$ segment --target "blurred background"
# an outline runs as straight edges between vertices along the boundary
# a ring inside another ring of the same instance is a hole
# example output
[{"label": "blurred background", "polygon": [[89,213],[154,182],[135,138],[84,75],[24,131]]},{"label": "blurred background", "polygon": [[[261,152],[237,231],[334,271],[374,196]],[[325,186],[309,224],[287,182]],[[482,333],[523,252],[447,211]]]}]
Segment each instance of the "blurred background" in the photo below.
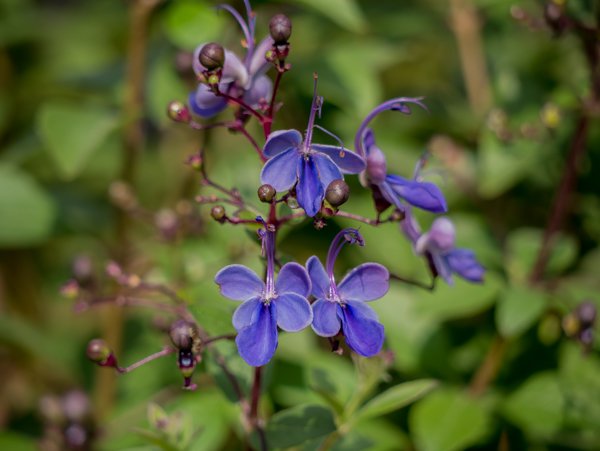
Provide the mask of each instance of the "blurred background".
[{"label": "blurred background", "polygon": [[[362,118],[380,102],[395,96],[423,96],[430,112],[415,110],[408,116],[387,111],[372,124],[391,172],[409,177],[417,160],[427,149],[432,156],[427,176],[445,192],[460,246],[472,248],[487,270],[485,283],[477,286],[458,280],[452,288],[440,282],[432,292],[395,281],[385,298],[373,303],[386,329],[386,354],[369,362],[330,354],[328,344],[309,331],[281,335],[275,360],[267,368],[263,415],[279,419],[280,428],[267,429],[273,448],[317,449],[328,436],[330,449],[423,450],[600,449],[600,362],[594,324],[600,279],[600,188],[598,111],[600,98],[599,3],[592,0],[515,1],[493,0],[327,0],[254,1],[258,40],[267,35],[270,16],[284,11],[294,23],[289,60],[293,67],[282,79],[275,129],[305,129],[312,95],[312,72],[319,72],[319,92],[325,99],[320,124],[338,135],[349,148]],[[244,449],[244,428],[218,366],[206,359],[196,371],[197,392],[183,392],[174,356],[158,360],[118,378],[108,369],[96,367],[84,357],[88,340],[103,336],[125,365],[161,349],[168,341],[164,332],[174,316],[151,309],[77,306],[79,288],[107,296],[120,288],[104,273],[108,261],[116,261],[144,279],[172,287],[211,335],[232,333],[231,314],[236,304],[221,297],[213,282],[215,272],[233,261],[260,270],[259,246],[252,231],[211,220],[209,206],[195,203],[196,194],[209,194],[185,160],[201,148],[206,150],[205,166],[212,180],[239,190],[252,206],[265,210],[255,197],[261,163],[242,136],[220,129],[201,132],[170,121],[165,110],[170,100],[185,100],[195,86],[190,54],[198,44],[215,40],[242,55],[241,32],[229,14],[214,9],[216,2],[201,0],[0,0],[0,450],[120,449]],[[366,247],[344,250],[338,269],[343,271],[365,261],[381,262],[397,275],[429,283],[427,267],[392,223],[376,228],[362,225]],[[336,416],[358,390],[361,403],[398,383],[420,378],[437,379],[438,388],[408,408],[384,412],[337,431]],[[344,219],[329,219],[324,230],[316,231],[310,221],[299,221],[280,233],[280,249],[286,257],[303,263],[312,253],[324,258],[330,240],[340,228],[356,224]],[[374,218],[371,196],[354,177],[347,177],[352,195],[344,210]],[[244,382],[251,375],[229,342],[218,346]],[[306,426],[300,406],[317,405],[318,428]],[[262,131],[252,122],[248,130],[262,143]],[[434,215],[418,216],[426,229]],[[317,130],[318,142],[332,142]],[[241,0],[230,4],[243,12]]]}]

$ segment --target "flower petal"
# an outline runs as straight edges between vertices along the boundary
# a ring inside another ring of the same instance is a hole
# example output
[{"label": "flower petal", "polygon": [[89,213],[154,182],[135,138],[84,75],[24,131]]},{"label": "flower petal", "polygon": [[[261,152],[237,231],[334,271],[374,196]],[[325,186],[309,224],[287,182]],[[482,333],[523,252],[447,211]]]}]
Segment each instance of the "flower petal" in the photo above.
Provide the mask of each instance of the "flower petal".
[{"label": "flower petal", "polygon": [[313,317],[312,328],[317,335],[324,337],[331,337],[337,335],[340,329],[341,325],[340,319],[337,314],[338,304],[324,299],[319,299],[313,305],[312,303]]},{"label": "flower petal", "polygon": [[439,276],[445,280],[448,285],[454,285],[452,274],[452,269],[449,263],[444,256],[436,252],[428,252],[431,256],[434,266]]},{"label": "flower petal", "polygon": [[309,217],[314,217],[320,209],[324,196],[324,190],[319,179],[317,170],[314,163],[313,159],[309,157],[308,159],[301,158],[299,165],[298,178],[298,184],[296,190],[298,203],[305,211]]},{"label": "flower petal", "polygon": [[288,150],[268,160],[261,172],[261,183],[271,185],[279,192],[288,190],[296,183],[297,177],[297,168],[299,156],[294,149],[288,149]]},{"label": "flower petal", "polygon": [[338,146],[318,144],[311,144],[311,149],[326,155],[334,162],[343,173],[354,174],[361,172],[366,168],[366,162],[360,155],[348,149]]},{"label": "flower petal", "polygon": [[279,272],[275,285],[276,292],[280,294],[286,293],[288,292],[295,293],[305,298],[309,296],[311,291],[311,281],[308,273],[302,265],[294,262],[291,262],[284,265]]},{"label": "flower petal", "polygon": [[278,336],[276,320],[276,308],[274,302],[267,305],[261,303],[257,306],[253,317],[255,321],[239,331],[235,341],[237,345],[239,353],[246,363],[252,366],[262,366],[269,362],[274,354],[278,344]]},{"label": "flower petal", "polygon": [[377,185],[379,187],[380,191],[384,198],[402,212],[406,211],[407,206],[403,204],[398,195],[392,188],[388,182],[384,180],[384,181]]},{"label": "flower petal", "polygon": [[286,151],[292,148],[297,148],[302,142],[302,137],[301,133],[293,129],[288,130],[280,130],[271,133],[268,138],[263,149],[264,155],[268,158],[274,157],[276,155]]},{"label": "flower petal", "polygon": [[385,155],[374,143],[366,148],[367,155],[366,172],[372,183],[377,184],[383,183],[387,174],[387,167]]},{"label": "flower petal", "polygon": [[212,117],[227,107],[227,103],[225,99],[217,96],[204,84],[200,84],[196,91],[190,93],[188,100],[191,109],[193,113],[205,118]]},{"label": "flower petal", "polygon": [[439,188],[434,184],[430,182],[420,182],[406,179],[396,175],[388,175],[385,180],[390,184],[393,191],[410,203],[415,206],[434,213],[443,213],[447,211],[447,206],[443,195]]},{"label": "flower petal", "polygon": [[386,294],[389,288],[389,271],[383,266],[376,263],[364,263],[350,271],[344,278],[338,286],[338,291],[342,299],[360,301],[371,301],[380,298]]},{"label": "flower petal", "polygon": [[307,260],[306,265],[312,284],[312,295],[319,299],[325,299],[328,297],[330,284],[327,274],[320,260],[316,256],[312,256]]},{"label": "flower petal", "polygon": [[215,275],[215,282],[219,285],[221,294],[226,297],[235,300],[244,301],[261,296],[265,286],[263,281],[251,270],[247,267],[239,264],[234,264],[223,268]]},{"label": "flower petal", "polygon": [[[234,81],[238,82],[241,87],[248,83],[249,78],[247,70],[235,53],[225,48],[225,59],[221,81],[227,83]],[[200,62],[200,53],[206,42],[196,47],[193,57],[192,63],[194,72],[197,76],[201,76],[206,69]]]},{"label": "flower petal", "polygon": [[248,326],[257,320],[256,316],[259,311],[258,309],[259,305],[263,303],[261,298],[257,297],[243,302],[235,311],[232,318],[232,324],[236,330],[240,330],[243,328]]},{"label": "flower petal", "polygon": [[370,357],[376,354],[381,350],[384,339],[384,328],[376,319],[375,312],[366,304],[359,302],[353,302],[349,301],[345,306],[338,309],[346,342],[351,349],[362,356]]},{"label": "flower petal", "polygon": [[342,179],[343,181],[343,176],[339,169],[333,161],[327,156],[323,154],[313,154],[311,157],[314,163],[318,173],[318,177],[322,186],[324,191],[332,181]]},{"label": "flower petal", "polygon": [[265,56],[267,51],[273,47],[274,40],[269,36],[267,36],[255,47],[254,52],[249,63],[249,72],[251,76],[260,75],[264,74],[272,64],[266,60]]},{"label": "flower petal", "polygon": [[253,107],[258,107],[262,98],[268,102],[271,98],[273,86],[272,82],[269,77],[264,75],[254,78],[252,83],[248,90],[245,93],[243,97],[244,101],[249,105]]},{"label": "flower petal", "polygon": [[310,325],[313,319],[313,313],[310,304],[306,298],[295,293],[290,292],[279,295],[273,302],[277,305],[277,323],[280,328],[289,332],[296,332],[305,328]]},{"label": "flower petal", "polygon": [[485,271],[485,269],[477,260],[474,253],[468,249],[462,249],[458,248],[453,250],[444,256],[452,270],[461,277],[470,282],[483,282]]}]

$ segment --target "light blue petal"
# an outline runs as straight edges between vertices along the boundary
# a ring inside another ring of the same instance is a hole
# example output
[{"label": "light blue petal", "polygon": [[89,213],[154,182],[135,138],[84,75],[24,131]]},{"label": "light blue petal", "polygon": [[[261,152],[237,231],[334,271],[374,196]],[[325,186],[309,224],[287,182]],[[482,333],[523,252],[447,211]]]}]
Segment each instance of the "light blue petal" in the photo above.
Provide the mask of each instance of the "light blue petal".
[{"label": "light blue petal", "polygon": [[280,130],[271,133],[268,138],[263,149],[264,155],[268,158],[273,157],[292,148],[297,148],[302,142],[302,137],[301,133],[293,129],[288,130]]},{"label": "light blue petal", "polygon": [[312,284],[312,295],[319,299],[325,299],[328,297],[330,284],[329,279],[323,265],[316,256],[311,256],[307,261],[306,265]]},{"label": "light blue petal", "polygon": [[261,183],[271,185],[278,193],[289,189],[296,183],[297,177],[297,168],[299,156],[297,152],[293,149],[286,150],[287,151],[277,155],[267,161],[261,172]]},{"label": "light blue petal", "polygon": [[318,173],[312,158],[301,158],[299,163],[298,182],[296,190],[298,203],[305,211],[308,216],[313,217],[319,212],[324,196],[324,190],[318,176]]},{"label": "light blue petal", "polygon": [[381,350],[384,339],[384,328],[376,319],[375,313],[367,304],[360,302],[349,302],[338,309],[346,342],[353,351],[365,357],[370,357],[377,354]]},{"label": "light blue petal", "polygon": [[338,334],[341,327],[341,323],[337,313],[338,305],[337,303],[323,299],[320,299],[313,304],[312,303],[313,316],[312,328],[317,335],[324,337],[332,337]]},{"label": "light blue petal", "polygon": [[259,303],[253,316],[255,322],[239,330],[236,340],[239,354],[244,360],[248,364],[256,367],[264,365],[270,361],[274,354],[278,344],[278,334],[276,320],[277,311],[274,303],[267,305]]},{"label": "light blue petal", "polygon": [[225,99],[221,97],[217,97],[208,87],[208,85],[200,84],[196,91],[190,93],[188,101],[192,112],[197,115],[205,118],[209,118],[217,114],[222,111],[227,107],[227,103]]},{"label": "light blue petal", "polygon": [[215,282],[219,285],[220,291],[222,295],[233,300],[241,301],[245,301],[253,298],[260,297],[265,287],[264,282],[251,270],[247,267],[239,264],[234,264],[223,268],[215,275]]},{"label": "light blue petal", "polygon": [[380,298],[386,294],[389,288],[389,271],[382,265],[375,263],[364,263],[350,271],[344,278],[338,286],[338,291],[341,297],[346,300],[365,301],[372,301]]},{"label": "light blue petal", "polygon": [[279,294],[290,292],[295,293],[305,298],[309,296],[311,291],[311,283],[309,275],[305,268],[301,265],[294,262],[284,264],[279,273],[275,285],[276,292]]},{"label": "light blue petal", "polygon": [[313,313],[310,304],[306,298],[295,293],[290,292],[279,295],[273,302],[277,305],[277,323],[280,328],[289,332],[296,332],[305,328],[310,325],[313,319]]},{"label": "light blue petal", "polygon": [[311,149],[326,155],[334,162],[343,173],[352,174],[356,174],[362,171],[366,168],[366,164],[363,158],[356,153],[348,149],[338,146],[318,144],[311,144]]}]

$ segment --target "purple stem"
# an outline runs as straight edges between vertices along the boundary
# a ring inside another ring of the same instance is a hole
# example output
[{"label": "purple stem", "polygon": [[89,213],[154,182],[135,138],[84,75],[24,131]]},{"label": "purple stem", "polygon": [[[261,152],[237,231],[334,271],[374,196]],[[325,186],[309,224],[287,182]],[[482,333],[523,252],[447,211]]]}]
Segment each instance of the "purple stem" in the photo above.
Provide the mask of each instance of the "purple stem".
[{"label": "purple stem", "polygon": [[313,97],[311,105],[311,109],[308,122],[304,144],[305,150],[309,150],[312,139],[313,130],[315,119],[316,113],[319,109],[317,105],[318,98],[317,94],[318,74],[314,72],[313,76],[314,80]]}]

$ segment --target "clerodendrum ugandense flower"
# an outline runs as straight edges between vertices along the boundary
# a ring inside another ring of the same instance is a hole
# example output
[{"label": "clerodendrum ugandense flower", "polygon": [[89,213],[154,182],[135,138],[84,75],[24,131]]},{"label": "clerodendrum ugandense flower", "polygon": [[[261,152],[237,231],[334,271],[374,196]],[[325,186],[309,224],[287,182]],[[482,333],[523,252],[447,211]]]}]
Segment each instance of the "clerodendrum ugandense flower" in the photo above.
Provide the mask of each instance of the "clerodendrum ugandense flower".
[{"label": "clerodendrum ugandense flower", "polygon": [[284,264],[275,278],[275,232],[267,226],[259,234],[262,240],[262,246],[267,262],[266,276],[264,282],[248,267],[236,264],[224,267],[215,275],[215,282],[219,285],[222,296],[243,302],[235,311],[232,322],[237,332],[236,343],[241,356],[250,366],[262,366],[269,362],[274,354],[278,344],[278,326],[285,331],[294,332],[306,328],[311,322],[313,317],[311,308],[307,298],[311,291],[311,282],[306,269],[301,265],[295,262]]},{"label": "clerodendrum ugandense flower", "polygon": [[[223,9],[231,13],[241,27],[247,46],[246,56],[242,62],[233,51],[225,49],[225,56],[221,79],[219,85],[219,90],[234,97],[241,97],[246,104],[254,108],[259,107],[261,101],[270,102],[273,86],[269,77],[265,75],[271,64],[265,58],[265,53],[273,47],[273,39],[269,36],[262,40],[259,45],[255,47],[255,15],[252,11],[248,0],[244,0],[247,16],[247,21],[234,9],[228,5],[221,5],[217,8]],[[189,100],[190,107],[195,114],[207,118],[212,117],[227,107],[227,100],[223,97],[217,96],[207,84],[200,83],[195,91],[190,93]],[[199,56],[205,44],[201,44],[194,50],[193,68],[197,76],[201,76],[208,69],[201,64]]]},{"label": "clerodendrum ugandense flower", "polygon": [[342,332],[349,347],[358,354],[369,357],[378,353],[381,349],[384,339],[384,327],[380,324],[376,313],[366,302],[378,299],[385,295],[389,288],[389,271],[383,266],[376,263],[365,263],[353,269],[337,285],[333,271],[336,258],[345,244],[364,244],[362,237],[356,229],[348,228],[339,232],[333,240],[329,249],[325,268],[316,256],[309,257],[306,265],[312,282],[312,293],[317,300],[313,305],[313,317],[312,328],[319,336],[332,337]]},{"label": "clerodendrum ugandense flower", "polygon": [[440,217],[435,219],[431,226],[429,231],[420,235],[415,241],[415,251],[419,254],[424,255],[428,253],[438,274],[449,284],[453,284],[453,280],[452,275],[455,274],[470,282],[482,282],[484,277],[485,269],[476,259],[475,255],[472,250],[455,247],[455,228],[452,222],[446,217]]},{"label": "clerodendrum ugandense flower", "polygon": [[374,109],[364,120],[358,130],[355,139],[355,145],[357,150],[366,160],[367,165],[364,175],[372,189],[378,190],[385,200],[403,212],[407,206],[402,202],[405,201],[414,206],[435,213],[442,213],[447,211],[447,206],[443,194],[435,184],[419,180],[416,175],[412,180],[396,175],[387,173],[387,167],[385,155],[375,142],[374,132],[367,127],[370,121],[383,111],[394,110],[409,114],[410,110],[406,104],[410,103],[425,107],[418,98],[396,98],[383,103]]},{"label": "clerodendrum ugandense flower", "polygon": [[305,211],[308,216],[312,217],[316,215],[320,209],[328,186],[333,180],[343,179],[343,174],[356,174],[365,169],[365,161],[357,154],[341,146],[318,144],[312,142],[315,115],[320,109],[316,88],[317,79],[315,75],[315,86],[309,121],[304,139],[299,131],[293,129],[276,131],[270,134],[262,152],[269,159],[261,171],[261,182],[272,186],[279,192],[290,190],[295,184],[298,203]]}]

